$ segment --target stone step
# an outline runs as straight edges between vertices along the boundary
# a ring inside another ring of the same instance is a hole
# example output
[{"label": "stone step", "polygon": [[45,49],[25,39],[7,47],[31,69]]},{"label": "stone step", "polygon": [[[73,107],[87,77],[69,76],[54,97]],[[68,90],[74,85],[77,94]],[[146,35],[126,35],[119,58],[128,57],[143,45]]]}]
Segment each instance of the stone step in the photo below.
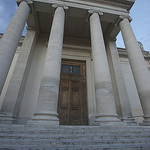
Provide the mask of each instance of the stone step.
[{"label": "stone step", "polygon": [[0,145],[0,149],[3,150],[1,149],[7,150],[5,149],[10,150],[28,150],[26,149],[35,150],[148,150],[150,149],[150,145],[149,143],[145,144],[138,143],[134,144],[128,144],[124,145],[120,144],[111,144],[95,145],[87,145],[89,146],[85,145],[60,145],[62,146],[56,145],[39,145],[41,146],[33,145]]},{"label": "stone step", "polygon": [[62,130],[62,129],[66,130],[70,129],[68,130],[90,130],[88,129],[92,130],[90,129],[95,130],[113,130],[111,129],[116,130],[138,130],[142,131],[146,130],[146,131],[150,129],[150,127],[148,126],[63,126],[55,127],[51,127],[45,126],[47,127],[37,126],[21,125],[11,124],[13,125],[0,124],[0,129],[14,129],[18,128],[19,129],[31,129],[44,130],[42,129],[50,130],[54,130],[52,129],[58,130]]},{"label": "stone step", "polygon": [[32,145],[34,144],[38,146],[39,145],[44,144],[45,146],[48,145],[86,145],[86,146],[90,145],[94,145],[109,144],[132,144],[139,143],[137,144],[141,143],[143,144],[150,143],[150,138],[145,138],[129,139],[109,139],[111,140],[103,139],[96,140],[82,139],[83,140],[79,139],[72,139],[74,140],[70,139],[34,139],[30,138],[32,139],[20,138],[17,138],[13,139],[0,139],[0,143],[2,144],[13,145],[17,144],[22,145]]},{"label": "stone step", "polygon": [[14,134],[20,134],[18,133],[22,134],[26,133],[35,134],[54,134],[52,135],[59,134],[73,134],[88,135],[93,135],[91,134],[100,135],[110,135],[115,134],[120,135],[124,134],[122,135],[128,135],[126,134],[132,133],[134,135],[147,134],[145,135],[150,134],[150,130],[148,131],[133,131],[135,130],[131,131],[116,131],[112,130],[108,131],[99,131],[101,130],[95,131],[91,130],[87,131],[73,130],[75,131],[71,130],[62,130],[64,129],[57,131],[59,130],[52,129],[54,130],[40,130],[40,131],[35,129],[25,130],[26,129],[22,130],[17,129],[13,130],[8,129],[6,130],[0,130],[1,135],[2,133],[9,134],[9,133]]},{"label": "stone step", "polygon": [[115,127],[111,126],[106,128],[98,127],[93,127],[93,126],[89,128],[90,127],[86,128],[88,127],[83,128],[85,127],[80,128],[82,127],[70,127],[68,126],[64,127],[60,126],[56,128],[52,127],[48,127],[42,128],[39,126],[40,127],[34,126],[0,126],[0,130],[17,130],[15,129],[22,130],[34,130],[32,129],[40,131],[41,130],[53,131],[53,130],[57,131],[61,131],[63,129],[64,131],[68,131],[69,128],[69,131],[90,131],[88,130],[97,131],[113,131],[111,130],[118,131],[149,131],[150,129],[150,128],[140,128],[136,126],[134,127]]},{"label": "stone step", "polygon": [[74,128],[76,129],[70,128],[59,128],[61,129],[55,128],[37,128],[31,127],[25,128],[21,127],[21,128],[19,127],[9,128],[5,127],[7,128],[0,128],[0,131],[8,131],[6,130],[13,131],[17,131],[15,130],[20,131],[24,131],[24,130],[28,131],[32,130],[41,131],[45,131],[43,130],[51,132],[52,131],[58,131],[58,132],[63,130],[64,131],[70,131],[74,132],[72,131],[79,132],[85,132],[90,131],[95,132],[99,131],[97,132],[107,132],[105,131],[109,132],[113,132],[111,131],[115,132],[119,132],[117,131],[122,132],[128,132],[133,131],[137,132],[138,131],[145,132],[150,131],[150,128],[145,129],[141,129],[140,127],[140,129],[135,127],[136,128],[129,128],[131,129],[125,128],[127,129],[121,128],[111,128],[111,127],[107,129],[98,128],[96,129],[92,128],[86,129],[82,129]]},{"label": "stone step", "polygon": [[94,150],[107,149],[119,149],[119,150],[123,149],[132,150],[137,149],[141,150],[142,149],[149,150],[150,148],[150,128],[148,127],[142,127],[134,126],[136,127],[118,126],[119,127],[113,126],[105,126],[107,127],[101,126],[92,126],[68,126],[50,127],[32,126],[24,125],[26,126],[20,125],[0,125],[0,149],[17,149],[21,150],[26,149],[34,149],[38,150],[53,149],[62,149],[66,150],[67,149],[71,150],[76,149],[90,150],[90,149]]},{"label": "stone step", "polygon": [[78,134],[80,135],[72,134],[59,134],[59,135],[57,134],[53,135],[48,133],[44,134],[39,134],[41,133],[37,134],[30,133],[22,134],[14,134],[10,133],[6,134],[5,133],[1,134],[0,132],[0,137],[1,139],[6,138],[10,139],[17,138],[26,138],[26,139],[30,138],[34,139],[34,138],[38,139],[42,138],[43,139],[94,139],[92,140],[97,139],[122,139],[129,138],[127,139],[142,138],[150,138],[150,134],[141,134],[135,135],[131,133],[127,133],[126,135],[122,134],[124,135],[113,134],[109,135],[105,134],[106,135],[102,134],[98,135],[98,136],[94,134],[86,135]]}]

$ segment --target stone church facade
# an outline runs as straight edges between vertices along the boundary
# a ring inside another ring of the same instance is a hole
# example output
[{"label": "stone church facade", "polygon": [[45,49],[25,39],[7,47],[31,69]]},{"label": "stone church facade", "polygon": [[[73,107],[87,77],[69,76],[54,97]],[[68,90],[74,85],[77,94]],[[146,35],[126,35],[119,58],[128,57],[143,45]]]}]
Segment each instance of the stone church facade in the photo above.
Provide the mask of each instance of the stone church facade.
[{"label": "stone church facade", "polygon": [[[105,123],[135,124],[150,125],[150,58],[150,54],[142,49],[137,41],[130,24],[131,19],[129,15],[129,11],[134,3],[134,0],[96,0],[92,1],[80,0],[25,0],[17,0],[18,8],[14,16],[8,26],[5,32],[0,39],[0,90],[1,94],[0,101],[0,123],[7,123],[37,124],[54,126],[61,125],[99,125]],[[116,48],[116,36],[121,31],[126,49]],[[20,37],[26,21],[28,26],[26,36]]]}]

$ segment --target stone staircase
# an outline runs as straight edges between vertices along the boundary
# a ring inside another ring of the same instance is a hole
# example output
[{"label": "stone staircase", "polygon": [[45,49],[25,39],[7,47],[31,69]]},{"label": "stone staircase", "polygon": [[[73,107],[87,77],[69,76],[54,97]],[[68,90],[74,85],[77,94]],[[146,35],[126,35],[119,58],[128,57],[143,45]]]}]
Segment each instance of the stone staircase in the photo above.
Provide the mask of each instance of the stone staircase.
[{"label": "stone staircase", "polygon": [[48,127],[21,125],[8,125],[0,124],[0,150],[28,150],[26,149],[35,150],[72,150],[107,150],[111,149],[112,150],[150,150],[150,127],[138,126],[112,126],[114,125],[108,126],[71,126]]}]

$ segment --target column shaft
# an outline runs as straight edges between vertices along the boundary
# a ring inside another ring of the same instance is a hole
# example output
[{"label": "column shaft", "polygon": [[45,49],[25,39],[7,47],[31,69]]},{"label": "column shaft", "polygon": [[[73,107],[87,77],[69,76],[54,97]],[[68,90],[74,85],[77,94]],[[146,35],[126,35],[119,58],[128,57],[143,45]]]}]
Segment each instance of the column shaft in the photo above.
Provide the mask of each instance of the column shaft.
[{"label": "column shaft", "polygon": [[148,123],[150,123],[150,74],[147,66],[145,61],[141,50],[139,46],[135,36],[129,22],[128,18],[124,18],[120,23],[120,27],[124,41],[128,56],[131,67],[135,81],[137,88],[138,92],[141,102],[144,114],[144,121]]},{"label": "column shaft", "polygon": [[0,94],[1,92],[6,79],[7,75],[8,72],[13,59],[15,53],[20,39],[20,37],[23,31],[25,24],[26,21],[28,17],[30,10],[30,8],[27,3],[28,2],[22,1],[19,6],[15,14],[9,24],[1,40],[0,45],[1,45],[0,48]]},{"label": "column shaft", "polygon": [[24,91],[26,84],[27,79],[32,57],[33,56],[34,48],[37,36],[37,31],[35,30],[27,30],[27,33],[24,40],[23,44],[19,53],[19,57],[18,58],[9,84],[8,87],[4,100],[1,110],[0,118],[0,122],[9,123],[15,122],[19,114],[20,109],[22,101],[22,96],[23,98]]},{"label": "column shaft", "polygon": [[65,13],[62,7],[58,7],[55,12],[51,30],[48,46],[45,63],[42,81],[41,82],[38,100],[36,111],[36,112],[33,117],[32,120],[37,121],[42,124],[45,124],[58,125],[59,121],[57,117],[57,106],[59,90],[60,73],[61,63],[62,47],[63,43],[64,23],[65,17]]},{"label": "column shaft", "polygon": [[96,101],[97,121],[100,122],[108,122],[119,121],[118,117],[116,113],[116,109],[113,94],[112,87],[109,69],[104,42],[100,20],[99,16],[97,13],[93,13],[90,18],[90,19],[91,39],[93,59],[94,69],[95,83],[96,97]]}]

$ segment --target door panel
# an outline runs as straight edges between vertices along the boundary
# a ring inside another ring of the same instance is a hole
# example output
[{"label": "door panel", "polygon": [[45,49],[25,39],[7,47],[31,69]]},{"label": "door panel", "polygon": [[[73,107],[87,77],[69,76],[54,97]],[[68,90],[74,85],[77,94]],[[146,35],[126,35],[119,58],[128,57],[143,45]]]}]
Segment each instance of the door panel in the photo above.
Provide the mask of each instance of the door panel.
[{"label": "door panel", "polygon": [[58,107],[58,111],[60,122],[60,124],[67,125],[85,125],[88,123],[87,110],[86,90],[86,73],[85,62],[73,61],[64,60],[62,61],[61,76],[60,85],[59,96]]}]

